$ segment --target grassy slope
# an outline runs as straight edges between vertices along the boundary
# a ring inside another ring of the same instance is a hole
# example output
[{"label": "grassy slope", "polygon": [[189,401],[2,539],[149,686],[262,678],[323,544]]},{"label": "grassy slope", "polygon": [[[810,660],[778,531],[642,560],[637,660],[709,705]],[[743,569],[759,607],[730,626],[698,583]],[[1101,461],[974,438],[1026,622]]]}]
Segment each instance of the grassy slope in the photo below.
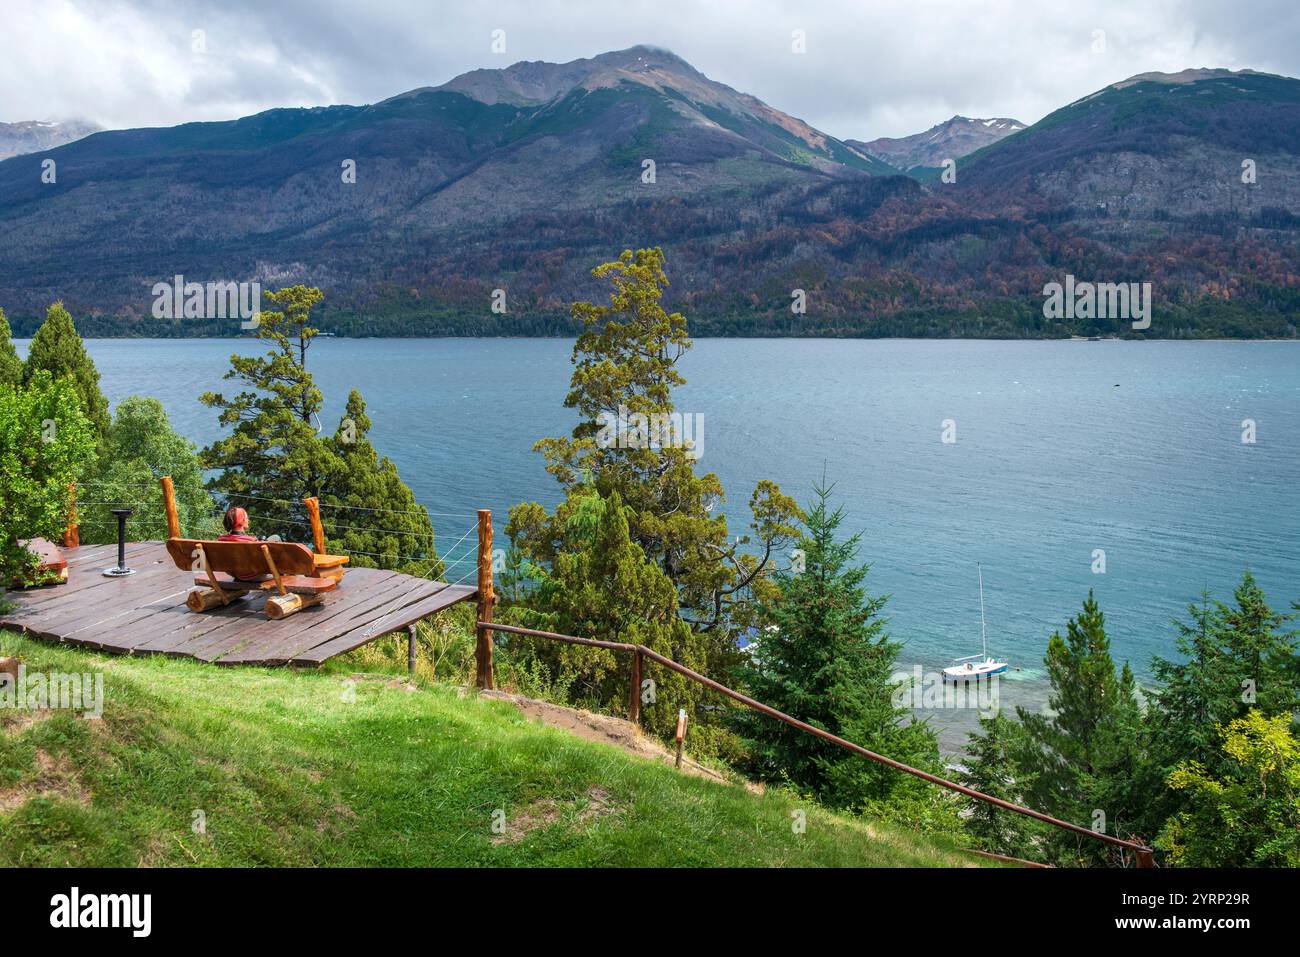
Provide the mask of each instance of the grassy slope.
[{"label": "grassy slope", "polygon": [[[409,691],[390,680],[358,681],[353,704],[344,700],[346,668],[313,673],[221,668],[165,658],[131,659],[95,655],[0,633],[0,654],[19,654],[32,671],[104,672],[106,705],[103,721],[91,722],[64,712],[45,712],[41,719],[0,710],[0,866],[23,865],[610,865],[655,866],[872,865],[953,866],[977,861],[940,842],[882,824],[852,820],[808,806],[806,834],[792,834],[791,811],[803,806],[784,793],[751,794],[742,788],[679,775],[672,769],[529,722],[507,704],[460,697],[454,688],[435,686]],[[512,829],[523,819],[536,825],[511,843],[493,843],[492,813],[502,807]],[[196,834],[190,826],[196,809],[206,814],[206,834]]]}]

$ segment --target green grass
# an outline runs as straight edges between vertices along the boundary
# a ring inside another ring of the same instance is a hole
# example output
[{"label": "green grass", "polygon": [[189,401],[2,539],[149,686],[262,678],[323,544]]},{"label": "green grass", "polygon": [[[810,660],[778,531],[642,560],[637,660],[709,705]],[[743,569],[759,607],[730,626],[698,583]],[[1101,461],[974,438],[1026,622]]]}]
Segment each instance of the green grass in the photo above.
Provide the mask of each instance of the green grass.
[{"label": "green grass", "polygon": [[[0,865],[480,866],[487,865],[602,866],[952,866],[979,863],[943,841],[880,823],[831,814],[777,790],[759,796],[740,787],[679,775],[676,770],[530,722],[508,705],[436,685],[411,690],[397,678],[356,681],[350,703],[345,666],[314,672],[224,668],[159,657],[138,659],[102,656],[0,633],[0,654],[19,654],[30,672],[103,672],[106,704],[101,721],[68,713],[0,711]],[[511,841],[493,840],[493,812],[502,811]],[[806,811],[806,831],[794,834],[792,811]],[[206,820],[202,834],[192,826],[198,811]]]}]

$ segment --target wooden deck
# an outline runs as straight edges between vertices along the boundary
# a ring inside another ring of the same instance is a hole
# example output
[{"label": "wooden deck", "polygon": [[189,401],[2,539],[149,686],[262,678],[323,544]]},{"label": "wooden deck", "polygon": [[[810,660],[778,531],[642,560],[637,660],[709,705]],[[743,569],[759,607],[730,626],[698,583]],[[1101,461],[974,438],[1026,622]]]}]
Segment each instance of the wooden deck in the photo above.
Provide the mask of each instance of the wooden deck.
[{"label": "wooden deck", "polygon": [[476,597],[476,587],[435,582],[389,571],[361,568],[347,571],[340,587],[325,596],[323,603],[280,621],[267,620],[262,611],[266,593],[256,593],[229,605],[197,615],[184,602],[194,576],[177,568],[161,542],[128,543],[125,562],[137,573],[125,578],[106,578],[101,571],[117,563],[116,545],[89,545],[64,550],[70,578],[65,584],[7,593],[14,608],[0,616],[0,626],[38,638],[123,654],[163,654],[225,664],[313,666],[406,627],[449,606]]}]

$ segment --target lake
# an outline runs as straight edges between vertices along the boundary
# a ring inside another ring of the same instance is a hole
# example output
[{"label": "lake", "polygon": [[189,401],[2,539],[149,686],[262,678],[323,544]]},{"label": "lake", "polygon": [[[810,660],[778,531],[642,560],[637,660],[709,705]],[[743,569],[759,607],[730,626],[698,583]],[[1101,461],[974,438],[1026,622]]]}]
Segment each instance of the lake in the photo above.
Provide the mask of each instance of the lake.
[{"label": "lake", "polygon": [[[704,417],[702,469],[717,472],[729,495],[724,507],[734,533],[748,522],[746,503],[756,480],[773,479],[802,503],[824,471],[846,513],[845,529],[861,533],[870,590],[889,594],[890,633],[906,644],[899,665],[930,670],[979,651],[980,617],[976,562],[983,566],[990,650],[1018,667],[1002,685],[1002,703],[1042,704],[1042,656],[1048,640],[1094,588],[1104,611],[1115,655],[1145,676],[1153,654],[1172,655],[1173,626],[1205,587],[1224,599],[1249,566],[1279,610],[1300,597],[1300,507],[1300,342],[1079,342],[700,339],[679,366],[689,383],[678,394],[678,408]],[[432,512],[442,547],[471,527],[475,508],[491,508],[500,528],[511,504],[531,499],[553,507],[561,496],[531,446],[540,437],[567,433],[575,419],[564,407],[572,341],[513,339],[350,340],[322,338],[314,343],[308,362],[326,396],[325,428],[334,430],[350,389],[361,389],[374,422],[372,439]],[[214,414],[195,400],[204,389],[220,389],[231,351],[251,351],[255,343],[235,340],[92,340],[87,343],[110,401],[135,393],[158,396],[177,429],[202,445],[219,433]],[[930,712],[949,749],[958,747],[971,713]],[[1253,420],[1256,442],[1243,443],[1243,420]],[[1105,550],[1105,572],[1094,573],[1095,550]],[[957,441],[941,441],[946,419]]]}]

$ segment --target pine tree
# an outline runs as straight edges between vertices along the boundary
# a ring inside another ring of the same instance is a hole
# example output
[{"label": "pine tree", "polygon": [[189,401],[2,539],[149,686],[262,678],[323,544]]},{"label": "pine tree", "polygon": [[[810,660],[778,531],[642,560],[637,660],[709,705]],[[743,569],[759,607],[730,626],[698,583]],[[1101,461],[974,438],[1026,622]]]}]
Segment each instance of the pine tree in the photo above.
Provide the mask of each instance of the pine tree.
[{"label": "pine tree", "polygon": [[434,549],[434,532],[428,513],[401,479],[396,467],[387,457],[380,457],[368,437],[371,423],[362,395],[355,390],[350,393],[344,417],[328,444],[339,465],[322,492],[322,503],[332,514],[323,518],[330,549],[351,555],[351,566],[393,568],[432,578],[441,578],[445,570]]},{"label": "pine tree", "polygon": [[19,357],[12,341],[11,329],[3,309],[0,309],[0,387],[17,385],[21,383],[23,376],[23,362]]},{"label": "pine tree", "polygon": [[1212,600],[1207,592],[1199,604],[1189,605],[1190,622],[1178,622],[1177,648],[1182,660],[1153,659],[1152,670],[1159,682],[1147,716],[1155,784],[1150,804],[1151,820],[1156,825],[1181,809],[1187,794],[1161,787],[1176,766],[1194,761],[1212,775],[1227,773],[1226,760],[1221,747],[1221,729],[1256,708],[1265,716],[1293,713],[1300,705],[1300,676],[1296,669],[1296,634],[1286,628],[1296,615],[1275,613],[1252,575],[1246,571],[1234,594],[1234,605]]},{"label": "pine tree", "polygon": [[204,404],[220,410],[219,423],[232,431],[199,453],[202,467],[220,472],[208,485],[220,498],[249,509],[253,529],[261,534],[277,534],[287,540],[310,541],[309,520],[302,498],[321,495],[329,476],[338,474],[341,462],[316,432],[323,398],[305,364],[309,348],[318,331],[310,325],[310,310],[324,296],[318,289],[296,286],[265,294],[281,311],[261,311],[255,337],[270,344],[269,353],[252,357],[233,355],[225,378],[242,384],[242,391],[232,397],[210,391],[199,398]]},{"label": "pine tree", "polygon": [[232,431],[199,454],[204,468],[221,470],[208,486],[223,499],[247,508],[255,532],[307,543],[311,541],[310,520],[302,498],[315,495],[325,507],[322,518],[331,551],[348,553],[356,566],[396,568],[433,576],[442,572],[428,516],[387,458],[380,460],[368,437],[370,421],[359,393],[353,392],[338,431],[326,439],[316,433],[323,397],[307,367],[307,355],[318,330],[310,325],[310,310],[323,298],[320,290],[299,285],[265,295],[282,310],[261,313],[256,336],[272,346],[266,355],[254,357],[234,355],[225,378],[241,382],[244,390],[232,397],[208,392],[200,400],[220,411],[219,421]]},{"label": "pine tree", "polygon": [[[595,268],[592,275],[611,284],[609,305],[575,302],[571,313],[584,326],[574,346],[572,383],[564,405],[577,411],[580,419],[570,438],[546,438],[535,445],[566,492],[589,482],[602,497],[617,492],[629,510],[631,536],[676,585],[684,615],[706,628],[722,624],[746,624],[744,597],[769,568],[773,555],[792,534],[798,508],[773,482],[759,482],[751,499],[752,533],[730,539],[725,516],[713,511],[725,494],[715,473],[696,474],[696,459],[704,453],[704,436],[697,431],[688,438],[684,426],[674,438],[655,426],[683,414],[674,406],[673,390],[685,382],[675,365],[691,346],[684,316],[666,312],[660,301],[667,281],[661,249],[624,250],[619,259]],[[544,561],[548,545],[559,537],[559,528],[547,526],[546,512],[525,508],[511,516],[510,536],[529,543],[531,557]],[[730,634],[718,638],[719,650],[735,642]]]},{"label": "pine tree", "polygon": [[[565,406],[578,411],[579,421],[570,437],[546,438],[535,444],[568,499],[594,492],[603,499],[617,494],[625,509],[631,539],[675,586],[679,616],[689,624],[689,637],[679,646],[680,657],[707,674],[724,674],[738,662],[736,635],[753,621],[753,594],[763,588],[777,554],[795,533],[796,504],[771,481],[760,482],[750,499],[750,533],[732,537],[724,515],[715,510],[725,493],[714,473],[696,474],[696,462],[705,449],[699,419],[684,419],[673,403],[673,390],[684,382],[675,365],[690,347],[686,321],[680,313],[667,313],[660,303],[667,280],[662,252],[656,248],[622,252],[618,260],[596,267],[592,275],[610,285],[609,305],[575,302],[571,312],[583,327],[573,349],[573,372]],[[506,531],[524,561],[547,568],[563,549],[569,532],[561,509],[552,514],[535,501],[512,507]],[[716,713],[691,714],[692,727],[716,723]],[[675,435],[661,427],[673,421],[681,424]],[[696,425],[688,436],[686,422]]]},{"label": "pine tree", "polygon": [[[557,510],[565,532],[547,568],[535,568],[534,590],[527,608],[514,608],[513,620],[548,630],[611,641],[643,645],[698,671],[703,664],[691,657],[690,629],[678,618],[676,591],[671,581],[630,537],[629,512],[616,491],[606,498],[590,488],[575,490]],[[506,647],[518,662],[525,657],[542,666],[549,686],[568,690],[573,702],[606,711],[623,712],[629,699],[630,661],[609,650],[510,637]],[[648,665],[643,677],[654,682],[654,692],[642,696],[642,720],[647,729],[665,738],[673,733],[679,708],[692,715],[707,696],[707,689],[671,671]],[[705,754],[716,749],[713,728],[692,726],[692,752]]]},{"label": "pine tree", "polygon": [[[1044,659],[1051,688],[1045,715],[1017,709],[1026,734],[1026,746],[1018,758],[1017,778],[1027,782],[1031,806],[1067,821],[1100,828],[1111,835],[1128,837],[1142,816],[1141,797],[1134,792],[1135,770],[1143,761],[1136,683],[1127,664],[1116,670],[1104,626],[1104,617],[1091,591],[1080,613],[1068,622],[1064,639],[1058,632],[1052,636]],[[1087,863],[1112,863],[1116,853],[1104,845],[1064,832],[1051,834],[1048,847],[1060,862]]]},{"label": "pine tree", "polygon": [[[762,626],[748,650],[751,658],[740,674],[753,697],[801,720],[904,763],[935,770],[940,766],[937,738],[927,725],[910,720],[908,709],[895,706],[891,679],[900,645],[888,637],[882,613],[887,597],[869,597],[863,587],[868,567],[855,565],[860,536],[837,542],[835,536],[843,521],[842,509],[829,509],[830,487],[817,484],[799,545],[803,552],[803,567],[775,573],[776,598],[761,605]],[[836,745],[754,712],[738,712],[736,723],[752,754],[751,769],[762,779],[788,782],[832,806],[851,808],[915,797],[927,787],[915,778],[853,754]]]},{"label": "pine tree", "polygon": [[[1023,803],[1025,793],[1032,789],[1032,779],[1020,777],[1025,771],[1018,766],[1016,756],[1023,743],[1023,727],[998,710],[992,717],[980,719],[980,731],[968,735],[968,753],[958,776],[959,782],[984,794],[1015,803]],[[966,829],[977,837],[984,849],[994,853],[1024,858],[1034,858],[1044,829],[1031,819],[976,799],[966,799],[965,806],[968,814],[964,822]]]},{"label": "pine tree", "polygon": [[23,384],[30,384],[40,371],[48,371],[54,379],[68,378],[72,383],[82,409],[94,430],[97,450],[102,450],[106,444],[110,427],[108,402],[99,388],[99,375],[76,330],[72,317],[60,301],[52,304],[47,311],[46,318],[32,339],[23,373]]}]

